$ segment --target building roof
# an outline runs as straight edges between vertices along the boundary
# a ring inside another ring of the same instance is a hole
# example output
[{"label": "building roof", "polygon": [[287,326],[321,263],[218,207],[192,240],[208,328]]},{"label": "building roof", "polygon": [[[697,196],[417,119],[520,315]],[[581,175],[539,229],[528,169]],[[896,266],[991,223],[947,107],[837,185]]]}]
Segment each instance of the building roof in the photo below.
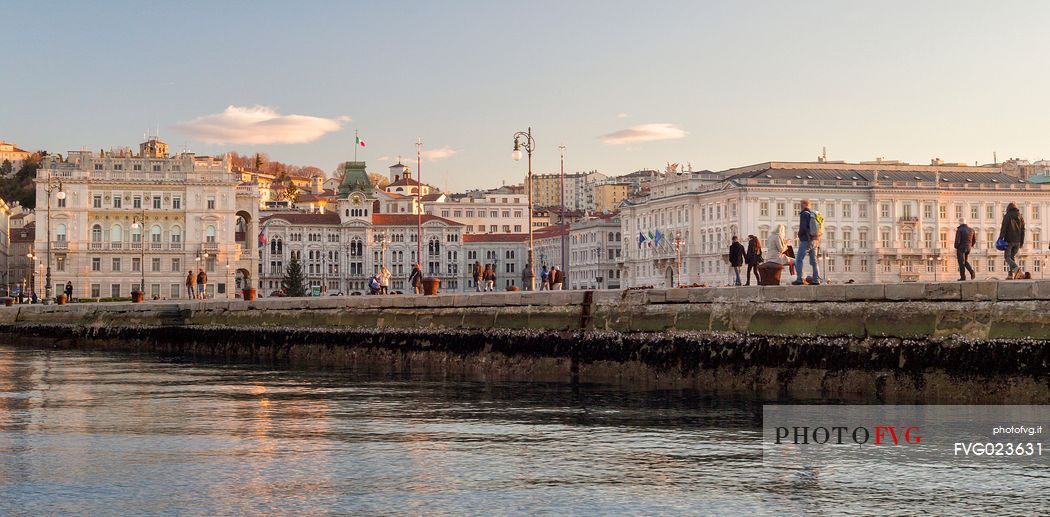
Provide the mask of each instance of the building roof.
[{"label": "building roof", "polygon": [[288,212],[286,213],[277,213],[262,218],[259,223],[264,224],[271,220],[279,219],[295,225],[341,225],[341,220],[337,212],[313,213]]},{"label": "building roof", "polygon": [[386,186],[387,188],[391,187],[402,186],[416,186],[421,185],[419,181],[409,178],[401,178],[396,181],[391,183]]},{"label": "building roof", "polygon": [[28,223],[25,227],[11,230],[10,235],[10,240],[12,243],[19,242],[26,242],[31,243],[35,241],[35,223]]},{"label": "building roof", "polygon": [[432,202],[436,201],[445,195],[442,193],[433,193],[422,196],[422,202]]},{"label": "building roof", "polygon": [[567,224],[564,233],[562,230],[561,225],[551,225],[542,228],[533,230],[533,239],[538,239],[556,237],[569,234],[569,228]]},{"label": "building roof", "polygon": [[519,233],[517,234],[466,234],[462,236],[462,241],[465,243],[484,243],[489,242],[493,243],[500,242],[524,242],[528,240],[528,233]]},{"label": "building roof", "polygon": [[828,180],[875,182],[876,174],[879,181],[910,181],[933,182],[940,180],[941,184],[950,183],[958,184],[967,183],[999,183],[1003,184],[1018,183],[1025,183],[1025,181],[998,171],[976,168],[971,171],[961,171],[956,167],[942,171],[930,170],[930,166],[917,166],[913,169],[898,165],[876,170],[861,170],[850,168],[845,164],[840,168],[778,168],[774,163],[766,167],[730,175],[726,179],[730,181],[745,179]]},{"label": "building roof", "polygon": [[331,202],[335,201],[335,189],[325,189],[321,194],[315,194],[312,192],[306,192],[300,193],[298,202],[302,203],[305,202],[315,202],[320,201]]},{"label": "building roof", "polygon": [[[391,214],[375,213],[372,217],[372,224],[379,226],[407,226],[417,224],[418,218],[417,214]],[[464,224],[445,218],[424,213],[421,217],[422,222],[425,223],[432,221],[438,221],[450,226],[465,226]]]}]

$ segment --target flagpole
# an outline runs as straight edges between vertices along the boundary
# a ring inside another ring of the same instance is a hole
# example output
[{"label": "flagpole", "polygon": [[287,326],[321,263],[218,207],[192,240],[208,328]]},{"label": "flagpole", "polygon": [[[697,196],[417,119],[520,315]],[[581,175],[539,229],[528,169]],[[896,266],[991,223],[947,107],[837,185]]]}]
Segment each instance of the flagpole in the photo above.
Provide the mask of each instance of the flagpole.
[{"label": "flagpole", "polygon": [[421,159],[421,149],[422,143],[421,138],[417,137],[417,179],[417,221],[417,261],[420,265],[421,275],[422,273],[422,266],[421,243],[422,237],[421,230],[422,204]]},{"label": "flagpole", "polygon": [[358,161],[358,158],[357,153],[359,145],[359,141],[358,130],[355,129],[355,142],[354,146],[355,152],[355,157],[354,162]]}]

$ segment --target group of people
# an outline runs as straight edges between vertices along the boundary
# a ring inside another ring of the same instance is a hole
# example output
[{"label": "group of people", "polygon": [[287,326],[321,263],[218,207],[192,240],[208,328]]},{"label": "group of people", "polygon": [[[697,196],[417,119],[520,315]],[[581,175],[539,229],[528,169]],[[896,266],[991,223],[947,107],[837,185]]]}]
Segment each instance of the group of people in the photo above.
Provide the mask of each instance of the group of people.
[{"label": "group of people", "polygon": [[489,292],[495,290],[496,274],[496,269],[495,264],[490,263],[483,266],[478,260],[472,266],[472,279],[475,286],[476,292]]},{"label": "group of people", "polygon": [[202,268],[195,276],[192,270],[187,271],[187,276],[185,280],[185,284],[187,295],[192,299],[205,299],[206,294],[207,274]]},{"label": "group of people", "polygon": [[549,268],[543,265],[540,276],[539,290],[562,290],[564,285],[564,273],[558,265],[554,265]]},{"label": "group of people", "polygon": [[[819,215],[811,210],[809,200],[802,200],[799,217],[798,244],[797,254],[787,242],[785,225],[780,224],[768,238],[766,248],[771,256],[765,258],[760,240],[755,235],[749,235],[746,249],[734,235],[729,250],[729,263],[735,275],[735,285],[749,285],[752,273],[761,286],[761,275],[758,266],[768,260],[789,268],[795,279],[793,285],[811,284],[819,285],[821,281],[817,265],[816,252],[822,232],[823,222]],[[1029,274],[1023,273],[1017,261],[1017,255],[1024,243],[1025,233],[1025,223],[1016,204],[1009,203],[1002,221],[996,248],[1003,251],[1008,270],[1007,279],[1031,278]],[[969,255],[976,246],[976,232],[961,220],[955,235],[954,247],[956,251],[960,280],[975,279],[976,274],[969,262]],[[805,262],[807,258],[813,274],[803,279]],[[745,283],[741,283],[740,270],[746,264]]]}]

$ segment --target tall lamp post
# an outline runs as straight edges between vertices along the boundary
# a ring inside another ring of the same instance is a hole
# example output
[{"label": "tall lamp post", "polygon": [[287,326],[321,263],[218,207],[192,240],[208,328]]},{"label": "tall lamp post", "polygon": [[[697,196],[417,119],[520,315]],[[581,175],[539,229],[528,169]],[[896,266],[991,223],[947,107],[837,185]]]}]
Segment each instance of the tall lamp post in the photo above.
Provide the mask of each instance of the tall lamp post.
[{"label": "tall lamp post", "polygon": [[679,287],[683,284],[682,280],[681,263],[681,246],[682,242],[680,230],[676,230],[675,235],[675,241],[674,239],[676,254],[676,266],[678,279],[677,284]]},{"label": "tall lamp post", "polygon": [[51,176],[49,171],[47,184],[45,189],[47,198],[46,203],[47,243],[47,258],[46,256],[47,266],[45,280],[45,295],[44,304],[52,304],[51,257],[51,217],[50,210],[51,206],[50,202],[51,196],[51,192],[57,189],[59,193],[55,194],[58,199],[65,199],[66,195],[63,189],[61,180],[56,180]]},{"label": "tall lamp post", "polygon": [[30,294],[35,293],[36,266],[38,259],[37,255],[33,251],[32,246],[26,256],[29,262],[29,290]]},{"label": "tall lamp post", "polygon": [[528,127],[526,132],[516,132],[514,135],[514,143],[511,157],[515,161],[519,161],[522,157],[522,149],[524,149],[528,156],[528,169],[526,185],[528,209],[528,224],[529,246],[527,258],[528,262],[527,266],[529,279],[528,284],[528,290],[532,291],[535,290],[535,270],[533,256],[534,249],[533,226],[532,176],[532,155],[534,147],[534,140],[531,134],[531,127]]},{"label": "tall lamp post", "polygon": [[[140,240],[139,244],[140,250],[140,282],[138,290],[141,296],[138,300],[140,301],[144,299],[145,287],[145,271],[144,252],[146,243],[145,232],[146,231],[144,214],[145,200],[140,205],[140,214],[133,218],[132,229],[136,229],[140,230]],[[133,292],[133,300],[136,299]]]},{"label": "tall lamp post", "polygon": [[561,236],[561,263],[559,267],[561,267],[567,280],[569,267],[568,264],[567,236],[565,213],[565,185],[564,181],[565,177],[564,158],[566,145],[559,145],[558,148],[560,152],[560,210]]}]

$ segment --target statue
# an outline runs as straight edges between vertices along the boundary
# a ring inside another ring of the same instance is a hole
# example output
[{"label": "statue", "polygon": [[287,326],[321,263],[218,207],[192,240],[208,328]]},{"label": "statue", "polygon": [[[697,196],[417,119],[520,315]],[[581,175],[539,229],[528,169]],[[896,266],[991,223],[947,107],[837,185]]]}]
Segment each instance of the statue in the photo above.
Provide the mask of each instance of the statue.
[{"label": "statue", "polygon": [[667,174],[677,173],[680,164],[676,162],[677,163],[674,163],[668,162],[665,171]]}]

